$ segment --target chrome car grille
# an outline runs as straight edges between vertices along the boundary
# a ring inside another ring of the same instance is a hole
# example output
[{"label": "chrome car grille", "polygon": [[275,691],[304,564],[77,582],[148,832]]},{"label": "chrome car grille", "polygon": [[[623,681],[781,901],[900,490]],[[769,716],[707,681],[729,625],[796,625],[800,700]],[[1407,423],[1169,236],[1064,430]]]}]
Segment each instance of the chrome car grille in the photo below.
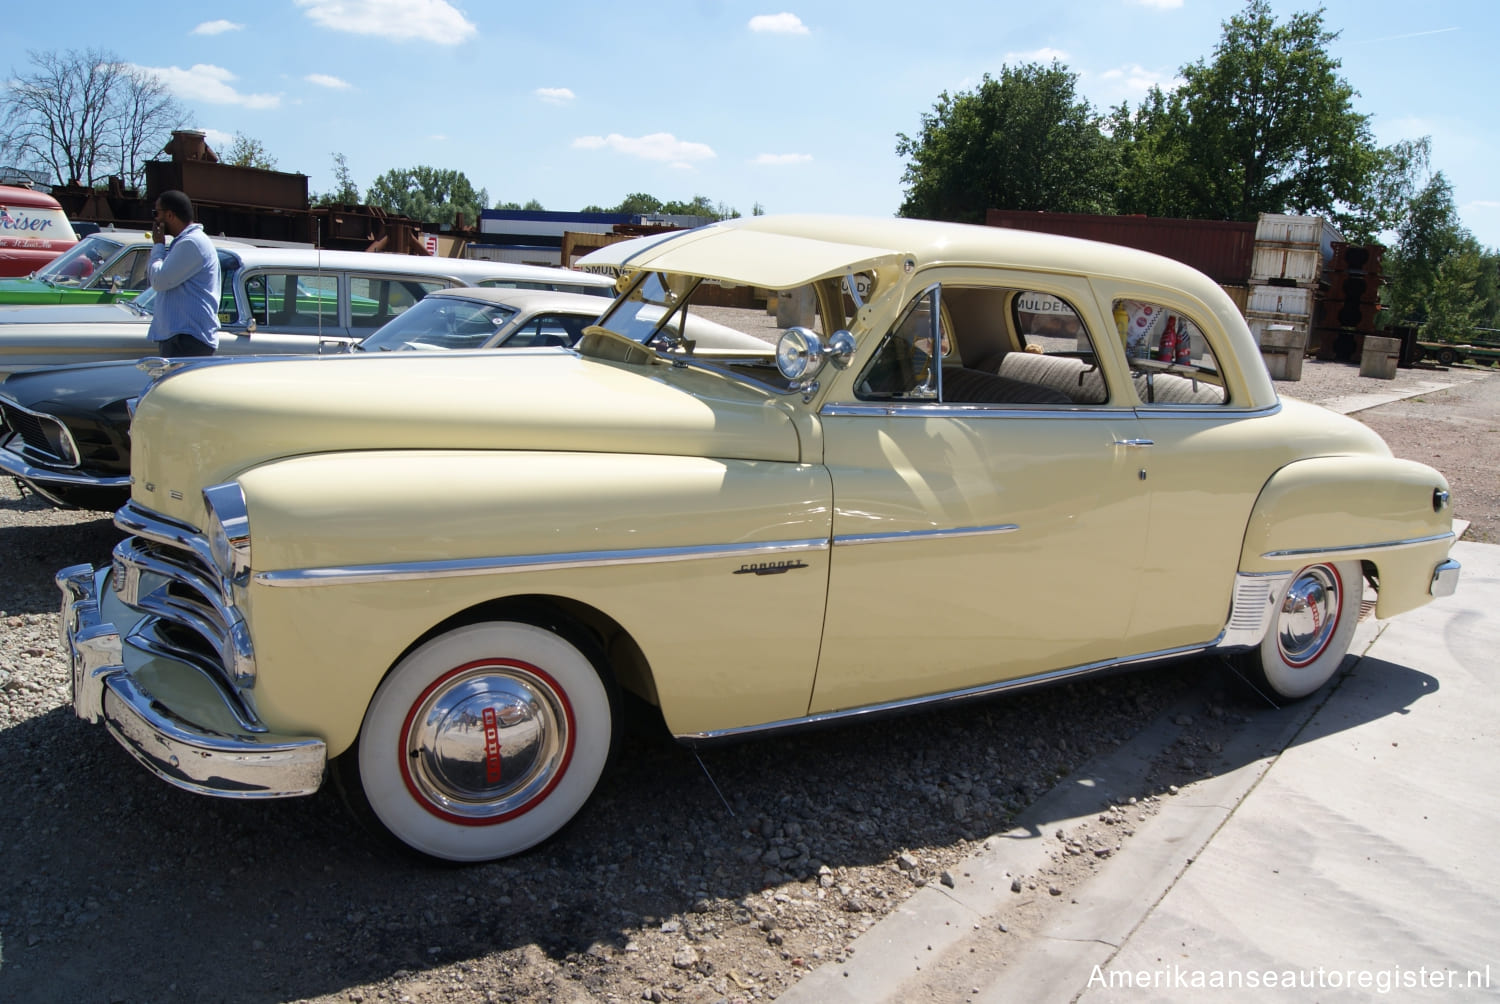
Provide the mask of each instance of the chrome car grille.
[{"label": "chrome car grille", "polygon": [[7,432],[17,438],[7,444],[11,449],[22,453],[34,461],[55,466],[72,467],[78,464],[78,451],[66,426],[54,417],[30,411],[8,401],[0,400],[0,437]]},{"label": "chrome car grille", "polygon": [[134,640],[157,652],[168,652],[202,669],[230,691],[251,721],[248,692],[255,682],[255,661],[248,628],[234,601],[232,588],[225,584],[208,558],[208,543],[188,526],[161,518],[131,502],[116,515],[116,524],[137,534],[117,544],[113,554],[111,587],[121,601],[150,616]]}]

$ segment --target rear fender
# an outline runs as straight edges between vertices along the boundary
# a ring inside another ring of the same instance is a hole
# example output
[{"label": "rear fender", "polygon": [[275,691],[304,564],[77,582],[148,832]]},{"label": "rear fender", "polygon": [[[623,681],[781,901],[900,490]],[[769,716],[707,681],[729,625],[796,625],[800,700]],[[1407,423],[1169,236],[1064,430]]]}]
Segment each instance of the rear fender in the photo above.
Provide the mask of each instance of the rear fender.
[{"label": "rear fender", "polygon": [[1418,462],[1374,456],[1333,456],[1297,461],[1279,470],[1262,489],[1248,522],[1240,563],[1242,573],[1290,572],[1316,562],[1359,560],[1374,565],[1379,584],[1376,616],[1388,617],[1430,601],[1433,571],[1445,558],[1454,539],[1448,481],[1437,471]]}]

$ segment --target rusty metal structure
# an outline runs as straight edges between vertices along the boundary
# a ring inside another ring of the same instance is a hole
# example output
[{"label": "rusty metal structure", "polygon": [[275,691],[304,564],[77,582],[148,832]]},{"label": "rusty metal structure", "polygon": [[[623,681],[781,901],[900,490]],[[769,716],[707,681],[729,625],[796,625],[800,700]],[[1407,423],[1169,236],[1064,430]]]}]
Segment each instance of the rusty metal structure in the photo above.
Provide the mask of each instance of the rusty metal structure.
[{"label": "rusty metal structure", "polygon": [[162,150],[168,159],[146,162],[146,192],[126,189],[119,178],[112,178],[106,191],[60,185],[52,191],[72,219],[150,229],[153,203],[161,192],[175,189],[185,192],[192,201],[198,219],[209,233],[259,243],[288,243],[344,250],[382,250],[394,253],[459,255],[465,244],[465,233],[445,234],[443,241],[431,241],[419,221],[367,205],[311,206],[307,175],[223,164],[207,143],[203,132],[179,129]]}]

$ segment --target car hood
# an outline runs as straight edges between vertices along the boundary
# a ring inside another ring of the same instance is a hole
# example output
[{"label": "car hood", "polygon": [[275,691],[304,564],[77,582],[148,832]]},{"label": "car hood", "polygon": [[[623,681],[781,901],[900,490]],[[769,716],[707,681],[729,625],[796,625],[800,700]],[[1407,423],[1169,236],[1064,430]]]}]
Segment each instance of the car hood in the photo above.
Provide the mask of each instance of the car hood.
[{"label": "car hood", "polygon": [[277,360],[249,359],[231,364],[190,367],[164,379],[141,398],[131,429],[135,503],[197,525],[203,516],[202,488],[231,479],[260,462],[303,455],[358,450],[515,450],[654,454],[797,462],[801,447],[787,398],[713,372],[659,361],[628,363],[583,358],[573,351],[548,349],[495,352],[398,353]]},{"label": "car hood", "polygon": [[0,338],[23,327],[37,326],[49,331],[54,325],[85,325],[103,323],[126,323],[149,324],[149,317],[123,303],[83,304],[79,305],[53,304],[10,306],[0,307]]},{"label": "car hood", "polygon": [[12,374],[0,383],[0,396],[31,410],[60,416],[92,412],[139,395],[150,383],[151,377],[137,366],[136,360],[58,366]]}]

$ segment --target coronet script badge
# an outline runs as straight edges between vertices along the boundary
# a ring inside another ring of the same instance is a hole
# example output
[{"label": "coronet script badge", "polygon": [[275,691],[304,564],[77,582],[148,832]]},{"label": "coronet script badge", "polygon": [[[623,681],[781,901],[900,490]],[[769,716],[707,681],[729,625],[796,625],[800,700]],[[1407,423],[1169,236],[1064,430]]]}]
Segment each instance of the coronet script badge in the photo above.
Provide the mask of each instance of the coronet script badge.
[{"label": "coronet script badge", "polygon": [[743,574],[770,575],[781,574],[794,569],[803,569],[809,567],[806,563],[796,559],[791,560],[767,562],[748,563],[740,566],[733,574]]}]

